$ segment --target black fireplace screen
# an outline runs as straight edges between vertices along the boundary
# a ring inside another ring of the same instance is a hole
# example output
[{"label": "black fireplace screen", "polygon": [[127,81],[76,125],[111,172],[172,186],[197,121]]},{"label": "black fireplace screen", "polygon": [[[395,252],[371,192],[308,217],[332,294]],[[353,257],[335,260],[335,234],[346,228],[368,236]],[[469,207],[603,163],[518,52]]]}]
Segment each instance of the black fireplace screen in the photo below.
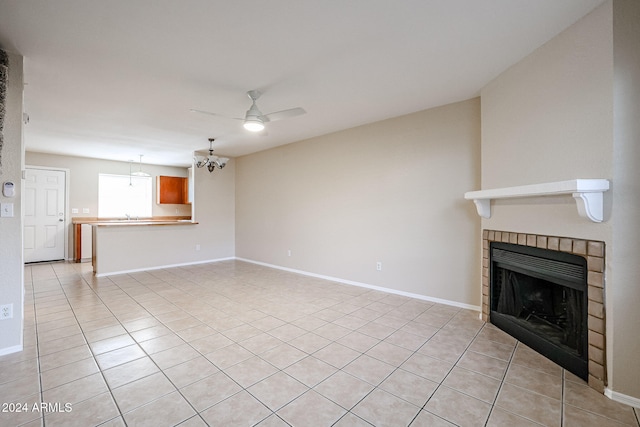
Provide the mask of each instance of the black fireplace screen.
[{"label": "black fireplace screen", "polygon": [[549,358],[582,378],[587,377],[587,329],[586,260],[576,255],[530,247],[493,242],[491,246],[491,322]]}]

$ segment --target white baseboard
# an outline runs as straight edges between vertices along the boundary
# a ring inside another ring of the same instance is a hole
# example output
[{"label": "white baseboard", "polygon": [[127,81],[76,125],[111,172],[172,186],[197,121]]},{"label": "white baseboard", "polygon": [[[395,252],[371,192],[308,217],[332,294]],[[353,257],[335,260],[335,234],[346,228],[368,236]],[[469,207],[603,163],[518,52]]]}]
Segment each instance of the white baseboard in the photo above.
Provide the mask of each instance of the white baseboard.
[{"label": "white baseboard", "polygon": [[637,408],[640,408],[640,398],[629,396],[612,390],[608,388],[605,388],[604,395],[611,399],[611,400]]},{"label": "white baseboard", "polygon": [[223,258],[183,263],[173,264],[159,266],[149,267],[127,270],[103,273],[96,273],[95,276],[98,277],[108,277],[106,276],[125,274],[147,271],[163,269],[179,267],[217,262],[231,260],[235,260],[235,257],[227,257]]},{"label": "white baseboard", "polygon": [[418,299],[426,301],[438,303],[461,308],[477,311],[481,310],[480,306],[476,306],[438,298],[431,297],[424,295],[412,293],[394,289],[382,287],[354,281],[309,272],[266,263],[248,259],[236,257],[235,260],[247,262],[272,268],[295,273],[331,281],[380,291],[384,292]]},{"label": "white baseboard", "polygon": [[432,297],[374,285],[320,274],[290,268],[239,257],[227,257],[223,258],[184,263],[141,268],[104,273],[99,273],[94,276],[99,277],[105,277],[113,275],[127,274],[139,272],[201,264],[232,260],[237,260],[280,270],[286,271],[335,282],[356,286],[417,299],[477,311],[481,310],[480,306],[472,305],[449,300]]},{"label": "white baseboard", "polygon": [[8,347],[6,348],[0,349],[0,356],[6,355],[22,351],[23,349],[23,345],[17,345],[15,346]]}]

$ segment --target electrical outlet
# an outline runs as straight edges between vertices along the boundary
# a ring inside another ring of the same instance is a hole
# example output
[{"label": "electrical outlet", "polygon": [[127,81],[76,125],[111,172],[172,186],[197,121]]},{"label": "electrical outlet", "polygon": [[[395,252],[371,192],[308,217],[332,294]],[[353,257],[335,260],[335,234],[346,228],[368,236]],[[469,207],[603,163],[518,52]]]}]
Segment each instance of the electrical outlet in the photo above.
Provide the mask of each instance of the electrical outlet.
[{"label": "electrical outlet", "polygon": [[200,244],[196,244],[195,249],[196,251],[200,251],[201,247]]},{"label": "electrical outlet", "polygon": [[291,256],[291,252],[290,248],[287,252],[287,254],[290,258]]},{"label": "electrical outlet", "polygon": [[381,263],[380,261],[376,263],[376,270],[378,271],[382,271],[382,261]]},{"label": "electrical outlet", "polygon": [[13,316],[13,304],[8,304],[0,306],[0,320],[11,319]]}]

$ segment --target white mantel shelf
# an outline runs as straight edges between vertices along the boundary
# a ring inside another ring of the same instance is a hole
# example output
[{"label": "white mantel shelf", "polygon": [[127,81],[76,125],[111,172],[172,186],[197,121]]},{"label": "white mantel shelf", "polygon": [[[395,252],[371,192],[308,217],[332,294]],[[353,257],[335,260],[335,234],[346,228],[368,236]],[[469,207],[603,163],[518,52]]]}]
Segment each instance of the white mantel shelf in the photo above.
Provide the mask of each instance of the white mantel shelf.
[{"label": "white mantel shelf", "polygon": [[465,199],[474,201],[479,215],[484,218],[491,218],[491,199],[549,196],[571,194],[576,201],[579,215],[595,222],[603,222],[603,192],[609,190],[609,181],[605,179],[575,179],[571,180],[513,187],[509,187],[475,191],[465,193]]}]

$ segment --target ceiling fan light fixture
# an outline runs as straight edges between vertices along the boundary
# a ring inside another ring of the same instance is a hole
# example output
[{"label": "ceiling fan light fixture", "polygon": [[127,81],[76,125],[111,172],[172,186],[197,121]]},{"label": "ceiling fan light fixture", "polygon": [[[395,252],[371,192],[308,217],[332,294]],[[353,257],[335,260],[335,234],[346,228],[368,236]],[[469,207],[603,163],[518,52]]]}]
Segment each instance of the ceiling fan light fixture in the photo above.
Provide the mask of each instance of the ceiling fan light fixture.
[{"label": "ceiling fan light fixture", "polygon": [[243,127],[247,130],[253,132],[258,132],[264,130],[265,127],[263,121],[261,120],[257,117],[248,117],[244,122]]}]

